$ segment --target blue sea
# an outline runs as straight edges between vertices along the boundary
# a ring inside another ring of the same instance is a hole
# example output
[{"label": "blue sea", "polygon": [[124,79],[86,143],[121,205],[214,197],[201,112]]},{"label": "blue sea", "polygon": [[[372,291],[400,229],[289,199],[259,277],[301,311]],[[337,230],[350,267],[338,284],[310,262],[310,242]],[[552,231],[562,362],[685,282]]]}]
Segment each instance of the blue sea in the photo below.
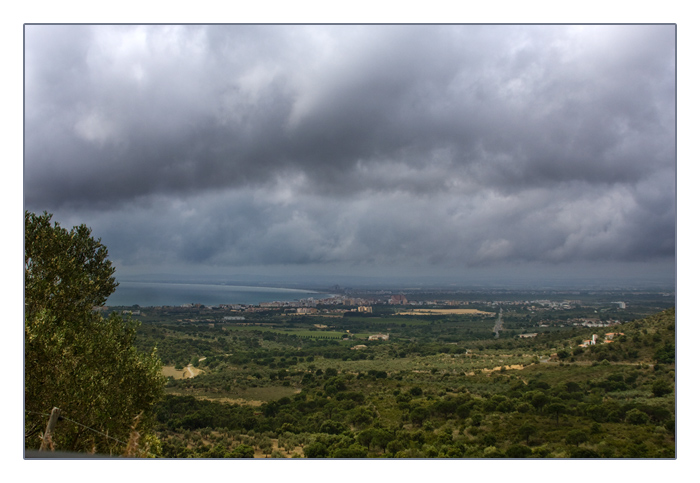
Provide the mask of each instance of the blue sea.
[{"label": "blue sea", "polygon": [[330,297],[331,294],[315,292],[308,290],[262,287],[207,284],[179,283],[129,282],[120,282],[116,290],[106,301],[106,306],[127,306],[138,305],[142,307],[157,306],[178,306],[194,303],[215,306],[221,304],[237,304],[256,305],[263,302],[272,302],[276,301],[285,302],[311,298],[318,299]]}]

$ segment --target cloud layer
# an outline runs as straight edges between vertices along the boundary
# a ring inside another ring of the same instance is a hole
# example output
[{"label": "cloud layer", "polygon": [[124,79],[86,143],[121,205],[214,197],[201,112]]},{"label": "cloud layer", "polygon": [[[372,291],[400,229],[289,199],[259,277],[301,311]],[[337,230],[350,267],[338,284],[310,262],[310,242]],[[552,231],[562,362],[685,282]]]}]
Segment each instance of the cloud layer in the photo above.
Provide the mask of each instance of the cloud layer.
[{"label": "cloud layer", "polygon": [[536,264],[666,261],[671,274],[675,261],[675,27],[671,26],[318,25],[176,26],[29,26],[25,30],[25,204],[28,209],[54,212],[64,224],[88,223],[109,247],[112,258],[126,269],[143,264],[224,267],[277,265],[391,268],[403,267],[462,268],[521,263]]}]

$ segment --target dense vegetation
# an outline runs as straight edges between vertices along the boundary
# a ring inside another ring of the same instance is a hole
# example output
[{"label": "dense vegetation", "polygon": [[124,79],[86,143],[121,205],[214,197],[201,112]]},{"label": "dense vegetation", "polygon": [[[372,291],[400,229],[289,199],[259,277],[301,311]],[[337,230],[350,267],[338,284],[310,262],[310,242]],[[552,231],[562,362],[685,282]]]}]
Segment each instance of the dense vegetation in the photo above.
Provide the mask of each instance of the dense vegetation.
[{"label": "dense vegetation", "polygon": [[[188,363],[204,372],[194,378],[169,378],[164,401],[157,406],[157,428],[164,457],[311,457],[352,458],[378,457],[443,458],[535,457],[540,458],[675,458],[675,309],[669,309],[655,315],[609,328],[563,328],[526,339],[514,337],[494,339],[490,329],[495,319],[461,316],[414,319],[405,317],[346,317],[336,320],[328,331],[348,330],[352,333],[392,328],[390,341],[346,340],[307,336],[314,318],[263,326],[151,322],[142,326],[138,343],[146,347],[156,344],[166,363],[183,370]],[[578,344],[598,333],[600,343],[581,348]],[[617,334],[611,343],[602,342],[609,331]],[[350,350],[360,343],[366,348]]]}]

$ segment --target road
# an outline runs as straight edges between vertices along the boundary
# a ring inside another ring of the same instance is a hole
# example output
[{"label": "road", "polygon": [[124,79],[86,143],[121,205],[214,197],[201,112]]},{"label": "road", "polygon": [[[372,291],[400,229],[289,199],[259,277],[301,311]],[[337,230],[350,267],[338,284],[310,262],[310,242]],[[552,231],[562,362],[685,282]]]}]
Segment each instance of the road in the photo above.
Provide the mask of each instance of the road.
[{"label": "road", "polygon": [[499,314],[494,327],[493,331],[495,335],[494,337],[497,338],[499,337],[499,331],[502,330],[503,326],[502,315],[502,308],[499,309]]}]

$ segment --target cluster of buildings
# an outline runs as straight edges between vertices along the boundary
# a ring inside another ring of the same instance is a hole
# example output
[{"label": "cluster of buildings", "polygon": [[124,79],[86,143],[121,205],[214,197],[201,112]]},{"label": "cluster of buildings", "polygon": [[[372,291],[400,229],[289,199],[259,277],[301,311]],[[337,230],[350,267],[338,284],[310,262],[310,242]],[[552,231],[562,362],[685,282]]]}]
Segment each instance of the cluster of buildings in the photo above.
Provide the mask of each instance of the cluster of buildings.
[{"label": "cluster of buildings", "polygon": [[608,326],[620,324],[619,320],[609,320],[605,321],[596,319],[582,318],[578,318],[571,321],[570,325],[591,328],[608,327]]},{"label": "cluster of buildings", "polygon": [[519,334],[518,337],[522,339],[523,338],[533,338],[537,336],[539,334],[537,333],[526,333],[524,334]]},{"label": "cluster of buildings", "polygon": [[[436,300],[416,301],[410,300],[403,294],[387,294],[389,297],[377,298],[352,297],[347,295],[335,295],[331,297],[316,299],[312,297],[296,301],[281,301],[263,302],[255,306],[237,305],[220,305],[219,307],[224,309],[253,311],[253,307],[264,309],[314,308],[320,306],[357,306],[359,312],[365,311],[370,313],[372,305],[402,305],[419,306],[430,305],[459,306],[470,305],[470,301],[450,300]],[[539,310],[543,308],[552,309],[570,309],[581,304],[581,300],[566,300],[562,301],[540,300],[517,301],[510,300],[506,301],[475,301],[471,303],[492,306],[523,306],[531,310]],[[627,305],[623,302],[614,302],[614,305],[624,309]]]},{"label": "cluster of buildings", "polygon": [[409,303],[407,299],[404,294],[401,294],[397,295],[392,295],[389,300],[388,302],[390,305],[394,305],[398,304],[401,305],[405,305]]},{"label": "cluster of buildings", "polygon": [[553,327],[567,327],[572,326],[588,328],[598,328],[607,327],[620,324],[620,321],[615,319],[604,320],[588,318],[574,318],[572,319],[563,319],[542,321],[538,323],[538,326],[542,328]]},{"label": "cluster of buildings", "polygon": [[[593,334],[590,340],[584,340],[582,344],[579,344],[579,347],[585,347],[593,345],[596,345],[598,338],[597,334]],[[603,343],[609,343],[613,342],[614,338],[617,336],[624,336],[624,333],[616,333],[606,333],[604,338]]]},{"label": "cluster of buildings", "polygon": [[384,340],[389,340],[389,334],[376,334],[374,335],[370,335],[368,338],[369,341]]}]

